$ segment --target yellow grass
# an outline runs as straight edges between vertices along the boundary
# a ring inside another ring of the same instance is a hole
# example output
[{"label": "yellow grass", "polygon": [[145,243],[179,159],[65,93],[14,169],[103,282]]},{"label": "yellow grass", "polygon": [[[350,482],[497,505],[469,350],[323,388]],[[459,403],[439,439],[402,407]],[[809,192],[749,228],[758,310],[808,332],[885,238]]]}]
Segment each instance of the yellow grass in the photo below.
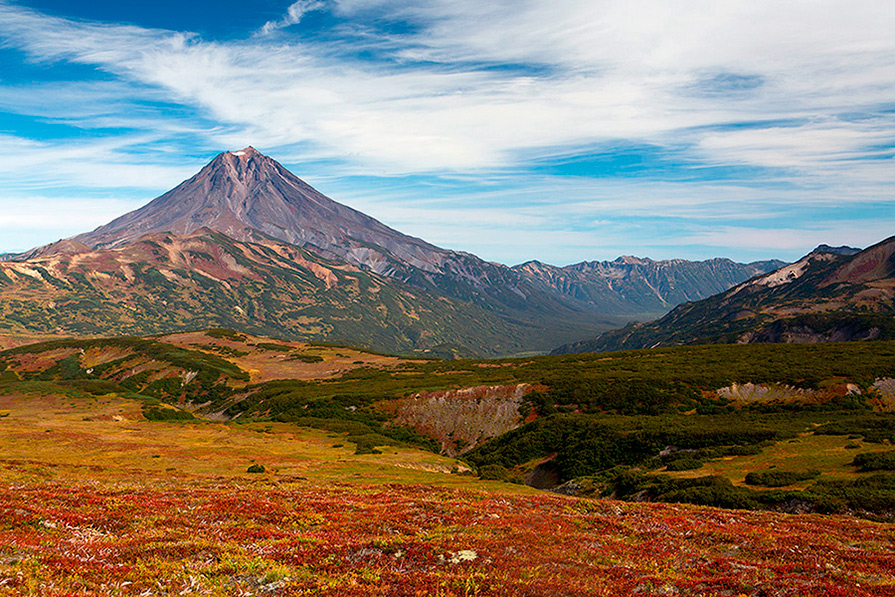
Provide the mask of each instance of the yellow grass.
[{"label": "yellow grass", "polygon": [[[450,471],[465,468],[461,462],[439,455],[411,448],[380,447],[382,454],[354,455],[355,445],[340,435],[283,423],[222,424],[202,421],[188,423],[148,421],[141,416],[141,403],[112,395],[91,399],[72,398],[62,395],[0,395],[0,479],[7,481],[35,479],[80,479],[86,477],[115,481],[152,477],[218,478],[287,483],[319,483],[342,482],[365,484],[398,483],[421,483],[450,487],[530,493],[530,488],[485,481]],[[246,473],[251,464],[262,464],[267,471],[262,474]]]},{"label": "yellow grass", "polygon": [[[280,379],[299,379],[304,380],[333,378],[360,367],[394,368],[411,361],[396,357],[374,354],[347,347],[318,346],[300,342],[286,341],[248,335],[244,335],[245,342],[228,338],[214,338],[201,331],[168,335],[161,338],[164,342],[192,350],[197,350],[218,356],[233,363],[251,375],[251,384]],[[260,343],[274,343],[295,349],[294,353],[267,350],[253,346]],[[320,356],[324,361],[317,363],[307,363],[289,357],[295,355]],[[248,354],[238,356],[226,353],[227,348]],[[223,351],[213,349],[219,346]]]},{"label": "yellow grass", "polygon": [[[791,440],[783,440],[772,446],[764,448],[760,454],[745,456],[730,456],[708,462],[700,469],[667,473],[679,477],[694,477],[708,475],[721,475],[727,477],[736,485],[745,485],[745,478],[748,473],[755,471],[775,470],[786,471],[804,471],[815,469],[823,471],[822,479],[855,479],[859,474],[850,464],[857,453],[886,450],[888,446],[868,443],[841,436],[817,435],[806,433]],[[789,486],[791,488],[804,488],[816,481],[816,479]],[[858,445],[860,448],[846,448],[847,445]]]}]

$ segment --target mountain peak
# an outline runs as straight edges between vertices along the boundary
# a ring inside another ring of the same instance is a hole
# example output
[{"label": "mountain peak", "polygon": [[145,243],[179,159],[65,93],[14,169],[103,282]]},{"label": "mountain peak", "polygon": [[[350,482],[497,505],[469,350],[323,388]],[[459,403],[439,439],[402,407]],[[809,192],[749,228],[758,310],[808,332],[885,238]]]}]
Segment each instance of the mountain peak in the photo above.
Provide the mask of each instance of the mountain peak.
[{"label": "mountain peak", "polygon": [[452,253],[401,233],[362,213],[329,199],[273,159],[248,146],[241,150],[222,152],[191,178],[137,210],[124,215],[108,224],[74,239],[92,248],[112,248],[134,241],[149,233],[162,232],[184,235],[206,227],[241,241],[252,242],[259,233],[306,248],[326,258],[334,258],[390,275],[404,264],[430,272],[441,271],[444,262]]},{"label": "mountain peak", "polygon": [[835,247],[825,244],[821,244],[812,251],[812,253],[830,253],[847,256],[855,255],[859,253],[863,250],[861,249],[844,245]]},{"label": "mountain peak", "polygon": [[255,157],[256,156],[267,157],[260,153],[252,146],[248,146],[241,150],[233,152],[227,152],[235,156],[247,158]]},{"label": "mountain peak", "polygon": [[652,262],[652,260],[648,258],[640,258],[635,256],[627,255],[623,255],[615,259],[614,263],[622,264],[639,265],[645,265]]}]

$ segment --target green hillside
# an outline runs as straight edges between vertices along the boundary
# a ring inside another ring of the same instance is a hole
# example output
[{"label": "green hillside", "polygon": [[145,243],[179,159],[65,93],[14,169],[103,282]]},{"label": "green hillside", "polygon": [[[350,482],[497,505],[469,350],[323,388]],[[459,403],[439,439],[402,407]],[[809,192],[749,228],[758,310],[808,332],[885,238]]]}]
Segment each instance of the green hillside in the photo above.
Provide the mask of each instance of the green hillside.
[{"label": "green hillside", "polygon": [[796,502],[809,509],[887,517],[895,492],[888,451],[895,437],[895,342],[800,345],[739,345],[683,347],[604,354],[583,354],[495,360],[357,362],[350,370],[332,370],[326,377],[302,378],[284,369],[282,378],[255,379],[236,363],[249,363],[249,351],[266,354],[269,360],[310,368],[334,358],[340,347],[316,353],[314,347],[253,340],[236,332],[211,332],[191,348],[171,345],[168,339],[63,340],[19,347],[0,353],[2,389],[60,387],[73,396],[115,394],[145,400],[145,417],[177,418],[176,410],[197,417],[241,421],[272,421],[322,429],[344,436],[362,454],[386,445],[440,448],[428,428],[395,422],[397,406],[416,394],[525,384],[529,389],[519,403],[517,428],[494,438],[484,437],[464,458],[484,476],[574,493],[701,503],[720,506],[786,509]]},{"label": "green hillside", "polygon": [[525,319],[513,310],[505,312],[426,291],[342,262],[330,261],[286,243],[270,239],[248,244],[206,229],[185,238],[162,233],[121,248],[73,254],[58,253],[21,262],[0,263],[0,334],[29,332],[84,336],[142,335],[208,328],[229,327],[252,333],[306,340],[345,342],[391,353],[445,356],[502,355],[549,350],[559,338],[575,338],[586,328],[595,332],[612,326],[608,321],[569,321],[560,316]]}]

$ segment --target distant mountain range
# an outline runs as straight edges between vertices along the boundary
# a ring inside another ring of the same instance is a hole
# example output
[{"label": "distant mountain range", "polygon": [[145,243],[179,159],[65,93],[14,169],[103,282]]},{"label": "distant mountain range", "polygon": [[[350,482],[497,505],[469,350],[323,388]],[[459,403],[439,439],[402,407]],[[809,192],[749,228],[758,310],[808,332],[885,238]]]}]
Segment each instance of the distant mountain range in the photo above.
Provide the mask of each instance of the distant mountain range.
[{"label": "distant mountain range", "polygon": [[561,268],[532,261],[512,268],[465,253],[444,249],[401,233],[364,214],[327,198],[274,160],[250,148],[220,154],[193,177],[148,204],[93,231],[15,255],[6,255],[0,266],[0,333],[26,331],[71,334],[150,334],[202,327],[229,326],[253,332],[294,338],[340,340],[391,352],[460,355],[505,355],[547,351],[560,344],[592,336],[631,320],[658,317],[681,301],[699,299],[782,265],[782,261],[738,264],[723,258],[701,262],[650,260],[624,257],[612,262],[587,262]]},{"label": "distant mountain range", "polygon": [[682,304],[657,321],[629,325],[622,329],[607,332],[592,340],[565,345],[553,352],[594,352],[688,344],[727,343],[840,341],[895,338],[895,236],[862,251],[848,247],[834,248],[822,245],[797,262],[753,279],[704,300]]},{"label": "distant mountain range", "polygon": [[600,312],[644,319],[652,319],[660,316],[678,304],[711,296],[756,275],[766,273],[786,265],[785,262],[774,260],[744,264],[721,258],[696,262],[679,259],[660,261],[624,256],[613,261],[585,262],[557,268],[534,260],[511,268],[534,282],[562,296],[585,303]]}]

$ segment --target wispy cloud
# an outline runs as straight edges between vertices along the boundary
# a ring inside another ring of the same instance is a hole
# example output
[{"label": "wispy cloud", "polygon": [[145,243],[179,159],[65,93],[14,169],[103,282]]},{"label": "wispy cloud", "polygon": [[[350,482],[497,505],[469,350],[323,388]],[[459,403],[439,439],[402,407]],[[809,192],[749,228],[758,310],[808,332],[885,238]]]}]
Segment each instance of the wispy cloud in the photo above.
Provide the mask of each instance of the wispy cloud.
[{"label": "wispy cloud", "polygon": [[[811,208],[891,204],[895,148],[892,104],[895,88],[895,12],[886,0],[769,2],[760,1],[568,0],[428,0],[303,0],[293,3],[283,16],[238,40],[209,40],[191,33],[62,19],[0,0],[0,35],[4,46],[24,53],[32,66],[78,64],[101,73],[92,80],[32,85],[0,85],[0,109],[102,133],[104,139],[80,145],[96,152],[90,161],[65,141],[43,139],[0,167],[0,180],[27,187],[14,173],[23,167],[57,165],[38,184],[157,188],[201,164],[203,152],[252,144],[291,162],[321,164],[318,177],[434,175],[456,181],[471,176],[500,190],[493,194],[468,191],[469,201],[496,201],[506,219],[479,216],[488,226],[513,231],[541,225],[557,231],[551,243],[574,228],[555,219],[590,217],[592,236],[612,236],[604,223],[611,217],[636,245],[649,242],[651,232],[621,220],[659,216],[701,227],[727,218],[772,219],[775,212],[812,220]],[[640,143],[670,150],[676,171],[689,173],[689,183],[644,173],[644,181],[606,173],[575,179],[543,176],[530,171],[531,165],[591,148]],[[394,194],[381,200],[392,225],[413,224],[411,197]],[[311,11],[324,11],[338,23],[312,37],[293,29]],[[149,147],[178,145],[187,135],[194,141],[190,160],[153,159]],[[737,168],[737,179],[713,181],[720,168]],[[423,232],[438,242],[433,226],[447,219],[448,207]],[[714,248],[714,237],[694,233],[688,236]],[[370,189],[337,187],[361,199]]]},{"label": "wispy cloud", "polygon": [[169,156],[166,164],[155,155],[130,152],[139,141],[148,143],[155,141],[151,136],[103,139],[86,142],[45,143],[16,137],[0,135],[0,145],[3,149],[3,156],[0,160],[0,178],[4,191],[4,200],[9,201],[11,194],[44,189],[131,189],[130,195],[141,189],[153,190],[173,186],[195,173],[191,166],[180,163],[175,156]]},{"label": "wispy cloud", "polygon": [[[338,2],[337,11],[363,20],[365,10],[389,11],[391,18],[416,21],[418,28],[393,41],[394,50],[375,63],[333,57],[346,46],[356,50],[378,41],[375,35],[313,43],[253,40],[225,44],[205,41],[185,33],[71,22],[11,6],[0,9],[9,39],[39,61],[70,60],[94,66],[167,91],[174,99],[200,106],[221,121],[244,127],[268,146],[304,142],[329,155],[352,155],[373,167],[412,171],[508,166],[518,150],[599,140],[661,138],[681,130],[745,120],[829,116],[852,107],[857,94],[865,103],[888,102],[895,88],[895,42],[888,41],[893,19],[880,3],[846,8],[832,2],[824,12],[810,2],[777,9],[766,3],[692,3],[674,7],[662,2],[601,3],[567,1],[559,3],[447,2],[411,3]],[[320,2],[298,2],[272,28],[298,21],[308,11],[320,8]],[[709,93],[682,100],[682,93],[705,87]],[[529,65],[533,70],[500,69],[494,65]],[[785,36],[778,30],[782,21],[792,28]],[[719,92],[719,81],[727,81],[727,93]],[[728,146],[742,136],[729,135]]]},{"label": "wispy cloud", "polygon": [[299,0],[288,7],[287,12],[280,20],[266,22],[258,32],[262,35],[268,35],[278,30],[300,23],[305,14],[314,11],[320,10],[325,7],[325,3],[321,0]]}]

